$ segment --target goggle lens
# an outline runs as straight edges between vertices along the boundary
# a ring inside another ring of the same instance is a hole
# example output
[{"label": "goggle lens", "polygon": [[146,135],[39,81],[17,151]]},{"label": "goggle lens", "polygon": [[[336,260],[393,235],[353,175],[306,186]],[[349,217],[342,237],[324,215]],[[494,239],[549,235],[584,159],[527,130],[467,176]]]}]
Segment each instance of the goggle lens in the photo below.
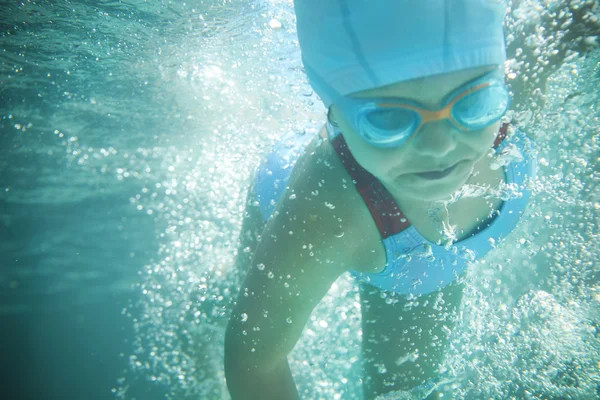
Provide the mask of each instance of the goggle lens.
[{"label": "goggle lens", "polygon": [[477,130],[486,127],[500,119],[504,115],[508,108],[510,99],[507,89],[503,86],[497,85],[492,85],[469,94],[455,103],[452,109],[452,114],[455,120],[461,125],[470,130]]},{"label": "goggle lens", "polygon": [[393,147],[399,145],[408,140],[419,126],[421,120],[420,115],[416,112],[408,109],[398,108],[375,108],[364,113],[358,122],[359,131],[365,140],[377,146],[388,147]]},{"label": "goggle lens", "polygon": [[370,125],[377,130],[389,134],[398,134],[412,129],[416,129],[416,123],[418,120],[418,114],[413,111],[406,109],[392,108],[390,109],[377,109],[365,115],[365,118]]}]

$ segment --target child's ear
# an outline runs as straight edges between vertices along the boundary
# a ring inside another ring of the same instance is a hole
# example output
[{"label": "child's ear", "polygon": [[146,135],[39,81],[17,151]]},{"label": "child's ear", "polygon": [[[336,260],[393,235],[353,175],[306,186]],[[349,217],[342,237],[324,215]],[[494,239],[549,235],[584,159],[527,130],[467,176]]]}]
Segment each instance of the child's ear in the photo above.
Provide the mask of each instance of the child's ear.
[{"label": "child's ear", "polygon": [[335,112],[333,111],[333,107],[329,107],[327,111],[327,119],[330,124],[337,127],[339,125],[335,116]]}]

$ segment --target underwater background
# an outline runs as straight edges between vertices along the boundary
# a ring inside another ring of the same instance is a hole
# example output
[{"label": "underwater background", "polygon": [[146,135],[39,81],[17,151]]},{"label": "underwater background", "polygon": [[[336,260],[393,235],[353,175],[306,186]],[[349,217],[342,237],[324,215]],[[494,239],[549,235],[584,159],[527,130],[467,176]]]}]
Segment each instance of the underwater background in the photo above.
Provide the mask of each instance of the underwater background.
[{"label": "underwater background", "polygon": [[[222,369],[223,331],[244,272],[233,269],[246,194],[253,171],[273,143],[287,132],[315,135],[325,120],[324,110],[303,75],[291,0],[221,1],[0,1],[0,354],[6,399],[228,399]],[[532,399],[596,399],[600,394],[600,281],[599,273],[600,157],[600,53],[593,48],[588,54],[571,56],[550,81],[541,109],[508,116],[538,144],[539,170],[529,211],[516,231],[485,260],[472,265],[459,323],[443,369],[455,398]],[[360,308],[356,285],[344,275],[316,309],[289,360],[302,396],[308,399],[361,399],[360,348]],[[532,15],[514,15],[514,30],[548,2],[530,2]]]}]

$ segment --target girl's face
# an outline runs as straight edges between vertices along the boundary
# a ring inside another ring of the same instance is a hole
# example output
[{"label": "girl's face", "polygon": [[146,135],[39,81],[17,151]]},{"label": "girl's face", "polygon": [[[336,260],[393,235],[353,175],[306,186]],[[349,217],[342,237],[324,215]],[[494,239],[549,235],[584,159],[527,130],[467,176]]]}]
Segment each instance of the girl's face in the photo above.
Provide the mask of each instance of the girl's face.
[{"label": "girl's face", "polygon": [[[479,131],[461,131],[445,120],[425,123],[409,142],[397,148],[377,148],[367,143],[351,128],[343,114],[333,104],[332,109],[332,120],[338,124],[353,155],[359,164],[382,182],[393,194],[414,200],[433,201],[449,197],[469,179],[477,165],[489,152],[499,131],[500,121]],[[352,97],[359,98],[384,97],[410,99],[432,109],[440,109],[443,98],[454,90],[494,69],[496,67],[480,67],[390,85],[357,93]]]}]

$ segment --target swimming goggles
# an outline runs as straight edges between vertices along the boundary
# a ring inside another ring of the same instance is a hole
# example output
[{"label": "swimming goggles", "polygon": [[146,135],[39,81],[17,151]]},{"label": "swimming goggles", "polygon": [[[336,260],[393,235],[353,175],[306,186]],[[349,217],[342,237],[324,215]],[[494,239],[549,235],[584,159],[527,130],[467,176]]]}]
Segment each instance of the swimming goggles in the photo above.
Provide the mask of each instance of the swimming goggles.
[{"label": "swimming goggles", "polygon": [[510,102],[510,94],[505,84],[503,74],[498,69],[464,85],[449,94],[442,102],[442,108],[436,110],[428,109],[411,100],[384,98],[365,99],[346,97],[339,97],[336,102],[341,112],[346,116],[352,127],[365,141],[374,146],[385,148],[396,147],[407,143],[420,129],[426,123],[445,119],[454,126],[463,131],[474,131],[482,129],[498,121],[507,112]]}]

